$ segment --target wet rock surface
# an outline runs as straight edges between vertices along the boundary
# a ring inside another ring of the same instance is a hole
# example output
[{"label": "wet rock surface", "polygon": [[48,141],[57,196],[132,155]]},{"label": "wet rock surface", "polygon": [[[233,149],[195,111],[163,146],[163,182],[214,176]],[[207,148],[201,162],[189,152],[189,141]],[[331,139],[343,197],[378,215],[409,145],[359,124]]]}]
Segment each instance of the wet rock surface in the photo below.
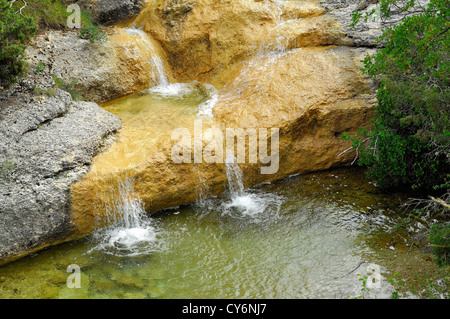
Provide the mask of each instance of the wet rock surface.
[{"label": "wet rock surface", "polygon": [[65,32],[51,31],[34,38],[34,44],[27,49],[27,55],[32,65],[43,64],[45,72],[60,79],[72,89],[81,95],[84,100],[100,103],[115,99],[149,87],[154,83],[151,77],[151,73],[153,66],[149,61],[152,52],[121,28],[109,30],[107,39],[101,42],[91,43],[87,40],[80,38],[77,31]]},{"label": "wet rock surface", "polygon": [[144,201],[146,209],[151,212],[197,200],[202,189],[207,188],[209,196],[218,194],[226,188],[226,172],[223,164],[175,164],[171,157],[171,145],[167,144],[130,170],[119,171],[115,176],[88,173],[93,158],[107,142],[110,135],[120,127],[120,120],[94,103],[74,102],[68,93],[55,88],[52,75],[72,85],[87,101],[104,102],[133,93],[157,84],[151,74],[155,70],[150,58],[155,54],[164,59],[171,82],[200,81],[213,84],[220,93],[214,112],[215,120],[223,127],[280,128],[280,169],[272,176],[261,176],[259,164],[242,165],[246,187],[296,174],[349,164],[355,156],[350,152],[337,156],[348,147],[339,136],[344,132],[355,132],[360,127],[369,127],[375,101],[372,83],[360,73],[360,60],[377,45],[376,39],[381,30],[378,22],[350,29],[351,13],[357,8],[371,10],[373,3],[334,1],[223,1],[203,0],[151,1],[146,3],[134,19],[136,1],[119,2],[128,9],[118,10],[119,1],[100,1],[90,8],[97,11],[103,4],[112,12],[106,24],[126,18],[119,17],[122,13],[131,20],[124,25],[141,29],[130,34],[120,27],[109,28],[107,42],[92,44],[78,37],[76,32],[49,32],[36,38],[27,53],[33,69],[41,62],[45,71],[25,79],[0,97],[0,162],[3,181],[0,185],[0,260],[5,260],[74,237],[86,235],[93,230],[98,208],[109,200],[105,185],[130,173],[136,177],[136,192]]}]

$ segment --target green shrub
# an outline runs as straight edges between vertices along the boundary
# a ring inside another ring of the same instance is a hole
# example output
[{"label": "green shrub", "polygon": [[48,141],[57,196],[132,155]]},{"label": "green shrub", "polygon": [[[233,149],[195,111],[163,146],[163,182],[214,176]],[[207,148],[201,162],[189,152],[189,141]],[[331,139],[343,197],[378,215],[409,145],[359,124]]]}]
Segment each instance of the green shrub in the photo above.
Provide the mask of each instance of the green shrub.
[{"label": "green shrub", "polygon": [[77,80],[73,80],[69,83],[67,83],[54,75],[52,75],[56,87],[61,89],[71,94],[72,99],[76,101],[83,100],[83,98],[81,94],[77,92],[75,86],[77,82]]},{"label": "green shrub", "polygon": [[429,240],[432,246],[432,251],[436,258],[436,262],[440,265],[450,265],[450,224],[445,225],[443,224],[433,224],[430,229],[429,236]]},{"label": "green shrub", "polygon": [[40,62],[36,65],[35,69],[35,73],[39,73],[43,71],[44,71],[45,67],[45,65],[41,62]]},{"label": "green shrub", "polygon": [[[25,69],[24,54],[26,46],[30,39],[35,35],[39,28],[67,29],[67,19],[72,13],[67,11],[68,2],[64,0],[41,0],[32,2],[0,0],[0,87],[6,88],[15,83],[20,75],[22,75]],[[91,17],[85,12],[81,10],[81,24],[88,29],[88,37],[94,41],[101,39],[102,33],[97,27],[92,27]],[[35,71],[37,73],[43,70],[41,65],[38,65]]]},{"label": "green shrub", "polygon": [[102,30],[97,26],[93,24],[88,24],[80,28],[79,34],[80,38],[89,40],[91,44],[92,43],[104,41],[106,38],[106,32]]},{"label": "green shrub", "polygon": [[[40,28],[61,29],[66,29],[67,25],[67,19],[71,14],[71,12],[67,12],[68,1],[62,0],[40,0],[27,2],[25,7],[22,1],[18,0],[13,3],[13,7],[15,11],[22,9],[22,14],[28,16],[34,20],[36,24],[38,24]],[[88,14],[82,11],[81,14],[81,24],[83,25],[91,22],[91,20]]]},{"label": "green shrub", "polygon": [[8,88],[10,85],[15,83],[20,75],[24,72],[25,66],[24,57],[26,45],[36,32],[37,31],[37,27],[32,18],[16,13],[7,0],[0,0],[0,83],[0,87]]},{"label": "green shrub", "polygon": [[[378,81],[379,87],[377,94],[378,103],[375,114],[374,123],[372,131],[360,131],[357,137],[343,136],[347,139],[352,139],[354,148],[358,148],[360,165],[368,165],[368,176],[384,189],[406,184],[414,189],[443,190],[450,188],[450,58],[449,19],[450,7],[447,0],[432,0],[421,14],[411,16],[406,14],[400,23],[384,29],[380,40],[385,44],[377,53],[364,59],[364,72]],[[396,0],[382,0],[381,7],[383,16],[390,16],[389,5],[401,3]],[[405,10],[414,5],[414,1],[408,1],[405,6]]]}]

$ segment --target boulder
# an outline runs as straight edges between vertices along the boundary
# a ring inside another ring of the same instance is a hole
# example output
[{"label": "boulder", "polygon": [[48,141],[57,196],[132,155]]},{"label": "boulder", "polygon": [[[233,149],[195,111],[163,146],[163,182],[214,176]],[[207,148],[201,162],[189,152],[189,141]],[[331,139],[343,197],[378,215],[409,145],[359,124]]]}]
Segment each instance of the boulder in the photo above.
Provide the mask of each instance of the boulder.
[{"label": "boulder", "polygon": [[88,171],[93,157],[112,142],[111,137],[122,125],[119,118],[103,110],[95,103],[73,101],[69,93],[54,87],[51,77],[39,74],[24,79],[9,91],[0,94],[0,265],[45,247],[68,240],[74,231],[70,216],[70,189],[72,184],[80,179]]},{"label": "boulder", "polygon": [[111,25],[132,18],[138,14],[143,6],[144,0],[79,0],[75,2],[80,5],[84,9],[92,16],[95,22],[105,25]]},{"label": "boulder", "polygon": [[118,98],[155,85],[158,80],[156,67],[151,57],[161,54],[158,45],[144,33],[131,29],[117,28],[109,29],[106,41],[91,43],[87,40],[79,38],[77,31],[67,32],[51,31],[34,38],[34,45],[27,49],[28,60],[33,64],[42,63],[46,71],[55,77],[61,80],[81,95],[83,100],[101,103]]}]

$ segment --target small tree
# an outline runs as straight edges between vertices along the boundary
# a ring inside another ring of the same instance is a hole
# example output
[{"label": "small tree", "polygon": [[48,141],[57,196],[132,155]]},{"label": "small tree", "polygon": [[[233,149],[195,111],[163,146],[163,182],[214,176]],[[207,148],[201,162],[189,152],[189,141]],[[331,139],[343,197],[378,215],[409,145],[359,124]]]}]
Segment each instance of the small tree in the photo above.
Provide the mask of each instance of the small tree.
[{"label": "small tree", "polygon": [[32,18],[23,15],[19,12],[16,13],[9,2],[5,0],[0,0],[0,83],[0,87],[6,88],[17,81],[18,77],[23,73],[25,65],[24,58],[24,54],[27,42],[33,37],[37,30],[37,26]]},{"label": "small tree", "polygon": [[[450,3],[446,0],[432,0],[424,7],[416,0],[381,0],[379,5],[382,19],[392,18],[394,12],[401,18],[386,27],[380,40],[384,45],[374,56],[367,56],[364,61],[364,71],[378,81],[379,87],[377,94],[378,103],[372,131],[362,131],[359,137],[353,139],[354,147],[358,149],[360,155],[359,164],[368,165],[368,174],[382,189],[403,185],[410,186],[414,189],[439,189],[444,190],[450,188],[450,59],[449,55],[450,49]],[[374,9],[364,16],[358,12],[353,15],[355,25],[360,18],[369,19],[375,13]]]},{"label": "small tree", "polygon": [[432,246],[432,250],[436,257],[436,262],[440,265],[450,265],[450,224],[433,224],[430,230],[429,235],[429,239]]}]

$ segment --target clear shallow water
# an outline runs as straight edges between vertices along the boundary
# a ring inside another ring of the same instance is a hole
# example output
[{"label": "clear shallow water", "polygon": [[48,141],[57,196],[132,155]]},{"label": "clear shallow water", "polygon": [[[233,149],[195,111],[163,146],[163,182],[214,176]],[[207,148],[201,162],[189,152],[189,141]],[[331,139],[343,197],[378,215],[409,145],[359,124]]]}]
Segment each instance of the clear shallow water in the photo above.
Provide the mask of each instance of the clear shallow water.
[{"label": "clear shallow water", "polygon": [[[362,170],[356,169],[340,169],[290,178],[245,191],[246,202],[255,199],[267,204],[262,210],[257,204],[245,205],[247,213],[228,195],[204,200],[195,204],[166,210],[142,219],[139,229],[145,229],[152,233],[142,234],[142,230],[136,230],[136,237],[143,236],[148,240],[140,242],[143,249],[136,254],[124,251],[113,245],[104,250],[101,246],[110,230],[102,230],[84,239],[50,248],[0,268],[0,298],[344,298],[361,296],[361,282],[357,274],[367,275],[367,268],[370,263],[379,264],[385,279],[393,270],[385,268],[374,244],[395,233],[395,226],[400,217],[395,217],[398,210],[398,194],[385,195],[380,193],[364,179]],[[81,272],[81,289],[69,289],[66,284],[67,267],[72,264],[80,265]],[[388,298],[393,287],[383,278],[380,288],[372,289],[366,297]],[[133,231],[133,226],[125,230],[118,227],[115,239],[120,243],[121,231]]]},{"label": "clear shallow water", "polygon": [[[364,297],[388,298],[393,288],[386,280],[398,268],[385,260],[396,260],[406,247],[399,240],[397,225],[403,217],[399,207],[403,194],[382,194],[366,180],[361,169],[340,169],[293,177],[247,190],[243,190],[241,172],[231,162],[226,164],[230,192],[214,198],[205,198],[194,204],[170,209],[148,216],[143,209],[142,203],[133,193],[133,183],[125,180],[109,205],[113,225],[97,231],[84,239],[48,248],[0,268],[0,298],[343,298]],[[138,165],[170,137],[173,128],[190,126],[199,115],[208,117],[217,95],[213,88],[199,83],[163,85],[162,86],[105,104],[104,108],[120,116],[124,124],[119,141],[95,160],[94,169],[113,170]],[[361,292],[361,276],[369,275],[368,268],[370,264],[380,265],[382,277],[381,286],[366,293]],[[70,289],[67,285],[69,265],[79,265],[81,272],[81,288]],[[389,250],[393,237],[398,243],[393,251]],[[408,264],[410,260],[401,259],[401,264]]]}]

